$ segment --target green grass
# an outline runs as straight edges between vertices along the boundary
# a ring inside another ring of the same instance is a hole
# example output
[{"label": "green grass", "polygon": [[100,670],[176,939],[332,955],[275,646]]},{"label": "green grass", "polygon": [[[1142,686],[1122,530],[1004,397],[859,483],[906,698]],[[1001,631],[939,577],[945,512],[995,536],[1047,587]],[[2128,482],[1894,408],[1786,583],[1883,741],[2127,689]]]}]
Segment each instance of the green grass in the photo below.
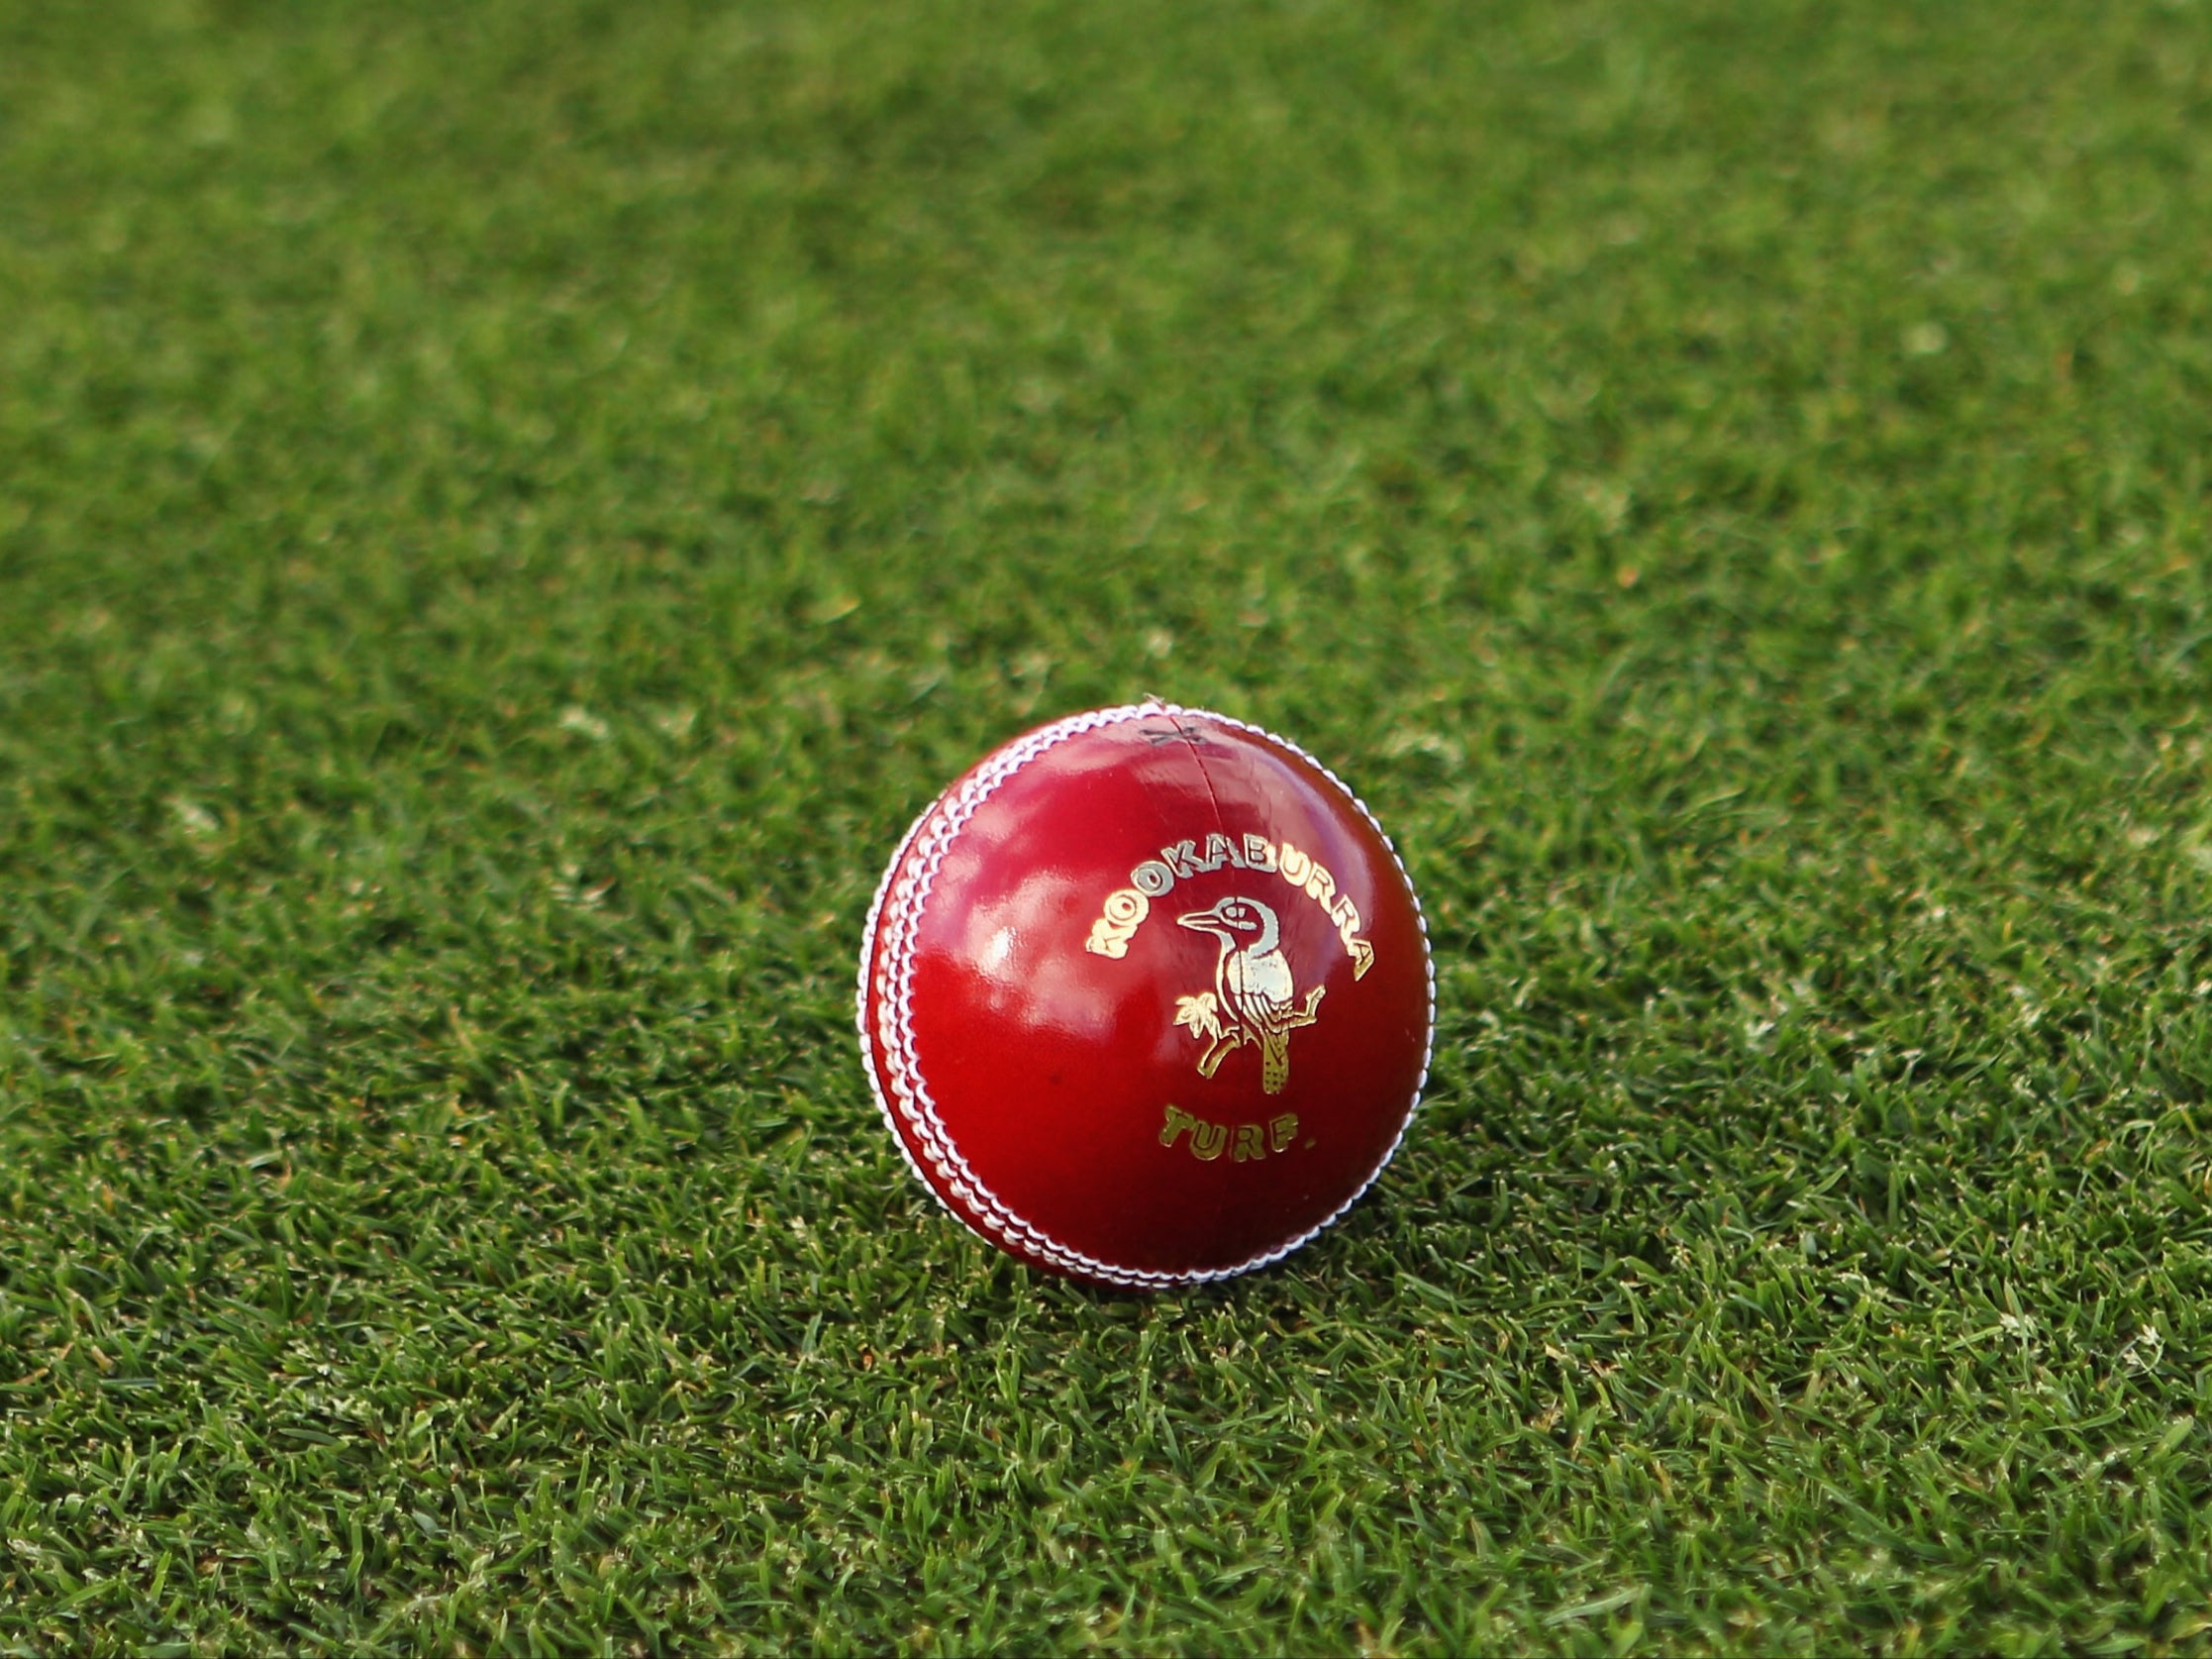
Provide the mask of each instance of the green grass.
[{"label": "green grass", "polygon": [[[0,1653],[343,1651],[2203,1651],[2212,1640],[2212,7],[1781,0],[1032,4],[41,5],[0,0]],[[971,758],[1033,721],[1150,690],[1271,724],[1339,767],[1396,832],[1433,920],[1442,1003],[1434,1093],[1387,1178],[1342,1226],[1277,1270],[1202,1294],[1125,1300],[1030,1276],[959,1231],[910,1183],[868,1103],[848,1026],[850,973],[869,889],[907,818]]]}]

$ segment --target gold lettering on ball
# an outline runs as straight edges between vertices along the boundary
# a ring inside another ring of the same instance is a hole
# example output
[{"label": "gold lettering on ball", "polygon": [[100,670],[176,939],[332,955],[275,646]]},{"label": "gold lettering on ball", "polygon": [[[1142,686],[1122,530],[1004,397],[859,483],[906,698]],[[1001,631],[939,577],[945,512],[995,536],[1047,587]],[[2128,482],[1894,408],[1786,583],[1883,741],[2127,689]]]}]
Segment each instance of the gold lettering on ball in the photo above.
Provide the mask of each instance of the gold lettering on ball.
[{"label": "gold lettering on ball", "polygon": [[1171,1103],[1165,1106],[1163,1123],[1158,1135],[1159,1145],[1171,1148],[1181,1141],[1193,1157],[1205,1163],[1219,1160],[1226,1149],[1233,1163],[1254,1162],[1288,1151],[1296,1141],[1299,1121],[1294,1113],[1282,1113],[1262,1124],[1219,1124],[1196,1116]]}]

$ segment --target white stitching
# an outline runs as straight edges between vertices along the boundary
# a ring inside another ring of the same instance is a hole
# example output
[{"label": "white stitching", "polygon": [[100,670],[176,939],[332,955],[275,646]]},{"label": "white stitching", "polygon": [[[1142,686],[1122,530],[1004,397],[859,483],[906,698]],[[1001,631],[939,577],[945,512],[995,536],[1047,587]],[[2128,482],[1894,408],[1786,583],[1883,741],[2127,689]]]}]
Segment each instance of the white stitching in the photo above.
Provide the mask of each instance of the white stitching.
[{"label": "white stitching", "polygon": [[[1434,1049],[1435,972],[1424,912],[1394,844],[1362,800],[1330,769],[1298,746],[1256,726],[1219,714],[1150,700],[1081,714],[1048,725],[997,754],[957,791],[941,794],[911,825],[888,866],[869,909],[861,945],[855,1015],[870,1091],[907,1165],[955,1218],[998,1245],[1103,1283],[1150,1289],[1194,1285],[1254,1272],[1295,1251],[1338,1220],[1372,1185],[1393,1158],[1425,1089]],[[1115,1266],[1063,1245],[1015,1214],[978,1179],[953,1144],[924,1081],[915,1047],[911,1000],[911,970],[923,910],[939,870],[965,823],[998,786],[1051,748],[1080,733],[1148,714],[1189,715],[1261,737],[1308,762],[1353,803],[1381,840],[1413,900],[1422,941],[1427,1002],[1423,1062],[1405,1123],[1361,1186],[1327,1217],[1296,1237],[1262,1254],[1226,1268],[1172,1274]],[[911,849],[919,855],[915,872],[904,884],[889,923],[886,961],[872,979],[880,1002],[875,1032],[869,1029],[868,1004],[875,948],[894,878]],[[926,1176],[899,1127],[910,1126],[926,1157],[961,1203],[973,1204],[974,1217],[954,1206]],[[879,1068],[897,1101],[897,1114],[878,1078]]]},{"label": "white stitching", "polygon": [[869,1051],[866,1017],[870,974],[879,919],[904,855],[941,798],[940,794],[908,827],[888,864],[873,895],[864,926],[856,978],[856,1023],[862,1046],[863,1067],[874,1101],[897,1150],[916,1180],[938,1196],[911,1152],[876,1079],[876,1067]]}]

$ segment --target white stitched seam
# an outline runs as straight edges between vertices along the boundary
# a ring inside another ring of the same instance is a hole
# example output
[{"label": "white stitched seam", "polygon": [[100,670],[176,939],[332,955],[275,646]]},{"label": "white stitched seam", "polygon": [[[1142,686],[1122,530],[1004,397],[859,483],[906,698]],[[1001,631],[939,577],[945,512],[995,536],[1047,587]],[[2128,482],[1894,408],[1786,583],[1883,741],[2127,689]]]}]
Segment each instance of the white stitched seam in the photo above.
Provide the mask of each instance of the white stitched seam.
[{"label": "white stitched seam", "polygon": [[874,1102],[905,1165],[926,1190],[937,1195],[912,1153],[877,1081],[867,1025],[867,1009],[875,940],[879,919],[905,853],[939,802],[935,799],[912,822],[898,844],[871,900],[864,927],[857,972],[855,1021],[861,1042],[863,1067]]},{"label": "white stitched seam", "polygon": [[[1148,1290],[1227,1279],[1264,1267],[1296,1250],[1334,1223],[1367,1191],[1393,1158],[1422,1096],[1434,1053],[1435,972],[1424,911],[1393,842],[1364,803],[1333,771],[1298,746],[1257,726],[1208,711],[1152,701],[1092,711],[1048,725],[1001,751],[958,789],[938,797],[909,828],[878,886],[863,933],[855,1011],[870,1090],[907,1164],[953,1215],[993,1242],[1095,1280]],[[1050,749],[1081,732],[1151,714],[1188,715],[1257,736],[1305,760],[1357,808],[1381,840],[1413,903],[1421,936],[1427,1000],[1422,1067],[1404,1124],[1358,1189],[1323,1220],[1284,1244],[1228,1268],[1176,1273],[1127,1268],[1099,1260],[1054,1239],[1008,1208],[974,1173],[953,1144],[922,1076],[915,1044],[911,1000],[913,959],[926,900],[946,857],[965,824],[1000,785]],[[938,1192],[898,1130],[902,1121],[913,1130],[931,1164],[960,1201],[973,1204],[978,1214],[966,1215]],[[884,915],[894,880],[910,849],[918,857],[888,919]],[[888,920],[887,956],[878,973],[873,962],[879,926]],[[868,1029],[870,984],[877,992],[876,1030]],[[877,1075],[879,1069],[896,1102],[897,1117]]]}]

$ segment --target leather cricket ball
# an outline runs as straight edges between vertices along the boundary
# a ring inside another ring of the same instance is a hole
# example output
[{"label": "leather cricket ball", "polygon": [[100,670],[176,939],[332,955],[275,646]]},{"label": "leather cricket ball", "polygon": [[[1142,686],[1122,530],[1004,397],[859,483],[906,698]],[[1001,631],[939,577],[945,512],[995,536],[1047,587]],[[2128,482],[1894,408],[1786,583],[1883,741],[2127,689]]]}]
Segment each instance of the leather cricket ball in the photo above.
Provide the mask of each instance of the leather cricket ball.
[{"label": "leather cricket ball", "polygon": [[1219,714],[1153,702],[1076,714],[1026,734],[987,756],[923,811],[894,854],[869,915],[861,953],[856,1020],[875,1099],[914,1172],[958,1219],[1036,1268],[1115,1286],[1162,1289],[1235,1275],[1270,1263],[1314,1237],[1362,1193],[1393,1153],[1427,1077],[1434,985],[1423,919],[1408,878],[1379,824],[1332,773],[1287,741]]}]

